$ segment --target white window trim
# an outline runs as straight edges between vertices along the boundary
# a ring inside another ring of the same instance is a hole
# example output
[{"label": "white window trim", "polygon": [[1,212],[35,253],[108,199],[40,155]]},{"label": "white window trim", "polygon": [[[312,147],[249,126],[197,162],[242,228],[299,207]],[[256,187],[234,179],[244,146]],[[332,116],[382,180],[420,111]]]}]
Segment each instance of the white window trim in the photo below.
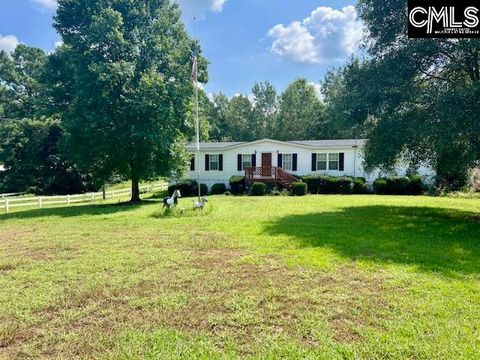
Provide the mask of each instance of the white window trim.
[{"label": "white window trim", "polygon": [[[317,171],[328,171],[328,153],[317,153],[317,161],[316,167]],[[320,168],[319,164],[320,162],[324,162],[325,164],[325,168],[323,169]],[[320,160],[320,156],[325,156],[325,160]]]},{"label": "white window trim", "polygon": [[[219,171],[220,159],[220,154],[210,154],[209,157],[209,170],[212,171]],[[216,169],[213,169],[212,166],[213,163],[215,163],[217,164]],[[216,161],[212,161],[213,157],[216,157]]]},{"label": "white window trim", "polygon": [[[339,171],[340,165],[340,153],[329,153],[328,156],[328,167],[329,171]],[[336,162],[336,169],[331,169],[330,166],[331,162]],[[336,160],[331,160],[331,156],[334,155],[338,156]]]},{"label": "white window trim", "polygon": [[[242,154],[242,171],[246,170],[247,167],[252,167],[252,155],[250,154]],[[245,161],[245,158],[249,159],[247,160],[249,161]],[[248,165],[245,164],[248,163]]]},{"label": "white window trim", "polygon": [[[286,171],[293,171],[293,154],[283,154],[282,157],[282,169]],[[288,157],[290,158],[287,162],[286,158]],[[290,166],[287,166],[288,165]]]}]

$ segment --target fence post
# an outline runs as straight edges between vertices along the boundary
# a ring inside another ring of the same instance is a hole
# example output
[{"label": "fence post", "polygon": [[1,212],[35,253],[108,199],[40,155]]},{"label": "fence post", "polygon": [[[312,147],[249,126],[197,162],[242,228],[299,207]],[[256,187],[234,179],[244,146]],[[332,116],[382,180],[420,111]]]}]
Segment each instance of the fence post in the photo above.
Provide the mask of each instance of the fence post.
[{"label": "fence post", "polygon": [[91,202],[94,202],[94,193],[91,193]]},{"label": "fence post", "polygon": [[38,197],[38,207],[41,208],[42,208],[42,198],[40,197]]},{"label": "fence post", "polygon": [[115,190],[112,190],[112,199],[116,198],[115,197]]},{"label": "fence post", "polygon": [[69,206],[71,202],[71,198],[70,195],[67,195],[67,203]]},{"label": "fence post", "polygon": [[9,202],[8,197],[5,197],[5,213],[8,213],[9,211]]}]

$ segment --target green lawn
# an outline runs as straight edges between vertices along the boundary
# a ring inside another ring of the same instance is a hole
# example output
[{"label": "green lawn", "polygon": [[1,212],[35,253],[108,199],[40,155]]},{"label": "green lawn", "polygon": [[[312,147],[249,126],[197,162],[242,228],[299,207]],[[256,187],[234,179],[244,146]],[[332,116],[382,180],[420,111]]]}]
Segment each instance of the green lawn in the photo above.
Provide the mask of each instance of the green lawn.
[{"label": "green lawn", "polygon": [[[480,359],[480,200],[417,197],[337,196],[309,196],[304,198],[286,197],[211,197],[208,210],[201,214],[186,210],[181,217],[163,218],[159,203],[155,201],[136,207],[111,204],[25,211],[0,216],[0,357],[88,358],[111,359],[122,358],[183,359],[187,358],[324,359]],[[182,199],[179,206],[189,209],[192,200]]]}]

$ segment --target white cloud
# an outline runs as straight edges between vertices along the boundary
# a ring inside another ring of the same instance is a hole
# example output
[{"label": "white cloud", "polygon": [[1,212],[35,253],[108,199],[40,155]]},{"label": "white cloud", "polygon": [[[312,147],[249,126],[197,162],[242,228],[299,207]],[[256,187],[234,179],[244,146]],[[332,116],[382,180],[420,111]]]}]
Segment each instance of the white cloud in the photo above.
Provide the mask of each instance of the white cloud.
[{"label": "white cloud", "polygon": [[17,37],[13,35],[9,35],[3,36],[0,33],[0,51],[2,50],[8,53],[12,53],[15,49],[19,43],[19,41]]},{"label": "white cloud", "polygon": [[56,9],[57,5],[57,0],[30,0],[35,3],[36,3],[42,7],[49,10],[53,10]]},{"label": "white cloud", "polygon": [[64,43],[63,40],[59,40],[54,43],[55,48],[61,47]]},{"label": "white cloud", "polygon": [[358,17],[357,12],[354,6],[348,6],[339,10],[328,7],[319,7],[312,12],[310,16],[300,21],[295,21],[288,25],[279,24],[270,29],[267,35],[274,39],[271,47],[271,51],[281,56],[285,56],[297,62],[316,64],[324,62],[338,61],[355,52],[358,48],[363,32],[363,27]]},{"label": "white cloud", "polygon": [[222,11],[225,4],[226,4],[227,0],[178,0],[184,15],[189,18],[195,15],[199,17],[203,17],[206,12],[216,12],[218,13]]}]

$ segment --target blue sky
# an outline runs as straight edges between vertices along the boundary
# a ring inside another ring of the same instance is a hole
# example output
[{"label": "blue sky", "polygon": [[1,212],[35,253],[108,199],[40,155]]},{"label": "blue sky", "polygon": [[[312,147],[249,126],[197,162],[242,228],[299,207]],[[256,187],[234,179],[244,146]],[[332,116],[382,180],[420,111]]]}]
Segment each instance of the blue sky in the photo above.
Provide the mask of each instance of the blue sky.
[{"label": "blue sky", "polygon": [[[210,82],[204,87],[207,93],[223,92],[230,96],[239,93],[248,94],[255,81],[271,81],[281,92],[294,78],[303,77],[316,84],[323,79],[325,72],[331,67],[341,65],[349,55],[357,50],[361,34],[361,25],[356,16],[354,1],[334,0],[323,0],[179,0],[184,13],[184,20],[190,33],[193,34],[192,17],[194,13],[198,15],[197,30],[205,55],[211,63],[210,68]],[[39,47],[51,52],[59,38],[52,26],[52,16],[55,10],[55,0],[0,0],[0,48],[9,51],[19,42]]]}]

